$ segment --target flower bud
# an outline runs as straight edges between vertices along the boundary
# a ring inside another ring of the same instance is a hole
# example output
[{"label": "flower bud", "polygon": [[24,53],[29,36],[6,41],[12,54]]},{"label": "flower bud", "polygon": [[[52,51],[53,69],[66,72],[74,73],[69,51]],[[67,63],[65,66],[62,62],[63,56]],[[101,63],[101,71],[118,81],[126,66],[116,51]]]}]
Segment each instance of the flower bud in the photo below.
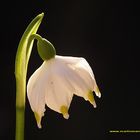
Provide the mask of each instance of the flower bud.
[{"label": "flower bud", "polygon": [[47,40],[44,38],[42,38],[38,40],[37,43],[37,49],[40,56],[44,61],[47,60],[48,60],[55,57],[56,53],[54,46]]}]

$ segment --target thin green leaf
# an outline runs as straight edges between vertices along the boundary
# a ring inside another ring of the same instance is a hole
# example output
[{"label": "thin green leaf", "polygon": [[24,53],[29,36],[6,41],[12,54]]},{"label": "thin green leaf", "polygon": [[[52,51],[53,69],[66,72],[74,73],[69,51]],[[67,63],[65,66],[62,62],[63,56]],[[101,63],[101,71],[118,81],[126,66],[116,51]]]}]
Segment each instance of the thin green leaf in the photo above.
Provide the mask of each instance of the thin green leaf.
[{"label": "thin green leaf", "polygon": [[43,13],[41,14],[40,14],[34,18],[30,24],[29,24],[22,37],[19,43],[19,44],[16,56],[15,67],[15,73],[16,77],[18,77],[24,74],[26,75],[26,67],[28,64],[27,65],[30,56],[32,47],[33,45],[33,40],[30,44],[30,47],[29,45],[27,49],[28,40],[31,35],[36,33],[38,29],[44,15],[44,13]]}]

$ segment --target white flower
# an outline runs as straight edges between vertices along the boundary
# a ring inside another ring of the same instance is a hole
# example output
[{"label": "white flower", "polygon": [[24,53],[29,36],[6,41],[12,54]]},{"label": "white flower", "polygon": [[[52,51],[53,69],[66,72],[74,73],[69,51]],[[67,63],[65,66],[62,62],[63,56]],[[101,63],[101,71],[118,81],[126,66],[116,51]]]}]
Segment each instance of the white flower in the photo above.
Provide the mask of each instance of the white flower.
[{"label": "white flower", "polygon": [[39,128],[41,128],[41,119],[44,114],[45,110],[45,104],[50,108],[55,111],[61,113],[65,119],[68,119],[69,117],[68,111],[72,98],[74,94],[78,96],[82,97],[86,100],[87,100],[95,107],[97,106],[96,105],[93,94],[93,90],[97,96],[101,98],[101,95],[95,80],[94,75],[91,68],[88,63],[84,58],[72,57],[68,57],[60,56],[56,55],[55,57],[47,61],[44,61],[42,65],[36,70],[30,78],[27,85],[27,95],[32,109],[35,114],[35,115],[37,122]]}]

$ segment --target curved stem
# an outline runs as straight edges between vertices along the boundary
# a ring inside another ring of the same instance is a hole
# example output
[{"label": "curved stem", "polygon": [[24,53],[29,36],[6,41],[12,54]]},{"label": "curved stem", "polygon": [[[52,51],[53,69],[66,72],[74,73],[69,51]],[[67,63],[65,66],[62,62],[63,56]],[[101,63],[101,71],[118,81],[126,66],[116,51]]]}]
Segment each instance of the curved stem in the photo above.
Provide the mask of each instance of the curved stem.
[{"label": "curved stem", "polygon": [[42,40],[42,37],[38,34],[33,34],[29,37],[32,39]]},{"label": "curved stem", "polygon": [[[19,44],[16,56],[15,65],[15,69],[16,87],[16,125],[15,136],[15,140],[24,140],[24,126],[25,112],[25,108],[26,90],[26,81],[27,67],[29,59],[31,53],[31,49],[33,45],[33,41],[30,42],[30,44],[28,44],[29,39],[29,38],[31,35],[36,33],[38,29],[44,15],[44,13],[42,13],[35,17],[32,21],[28,26],[23,35],[19,43]],[[28,45],[30,46],[26,46]],[[26,48],[28,47],[28,49]]]},{"label": "curved stem", "polygon": [[27,71],[29,59],[30,57],[33,45],[30,45],[33,43],[34,39],[40,40],[43,38],[38,34],[31,34],[28,40],[27,47],[26,61],[26,71]]}]

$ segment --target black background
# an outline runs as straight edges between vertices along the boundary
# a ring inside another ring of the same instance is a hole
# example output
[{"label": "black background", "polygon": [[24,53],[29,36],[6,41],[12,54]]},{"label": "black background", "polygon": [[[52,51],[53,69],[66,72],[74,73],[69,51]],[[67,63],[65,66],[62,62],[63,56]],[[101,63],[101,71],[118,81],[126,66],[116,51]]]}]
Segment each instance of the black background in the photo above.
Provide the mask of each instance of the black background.
[{"label": "black background", "polygon": [[[138,22],[139,18],[138,7],[136,3],[122,0],[118,1],[100,0],[73,0],[69,1],[55,0],[32,0],[26,1],[21,1],[1,2],[1,26],[0,30],[1,35],[0,46],[1,49],[0,54],[0,70],[1,74],[0,93],[0,140],[14,140],[15,122],[15,87],[14,66],[15,56],[19,41],[24,31],[32,19],[37,15],[43,12],[46,13],[37,33],[46,38],[53,43],[59,55],[81,56],[87,59],[93,70],[102,95],[101,99],[95,97],[97,103],[97,107],[95,110],[90,104],[80,97],[74,96],[74,97],[69,110],[70,116],[69,120],[65,120],[61,115],[47,108],[45,115],[42,121],[42,129],[37,128],[35,119],[30,107],[27,99],[26,102],[25,140],[53,140],[57,139],[66,140],[106,140],[111,139],[113,140],[140,139],[140,133],[109,133],[110,130],[140,130],[140,100],[138,71],[139,63],[139,40]],[[28,73],[28,77],[40,66],[42,62],[37,53],[35,45],[33,51],[30,61]]]}]

